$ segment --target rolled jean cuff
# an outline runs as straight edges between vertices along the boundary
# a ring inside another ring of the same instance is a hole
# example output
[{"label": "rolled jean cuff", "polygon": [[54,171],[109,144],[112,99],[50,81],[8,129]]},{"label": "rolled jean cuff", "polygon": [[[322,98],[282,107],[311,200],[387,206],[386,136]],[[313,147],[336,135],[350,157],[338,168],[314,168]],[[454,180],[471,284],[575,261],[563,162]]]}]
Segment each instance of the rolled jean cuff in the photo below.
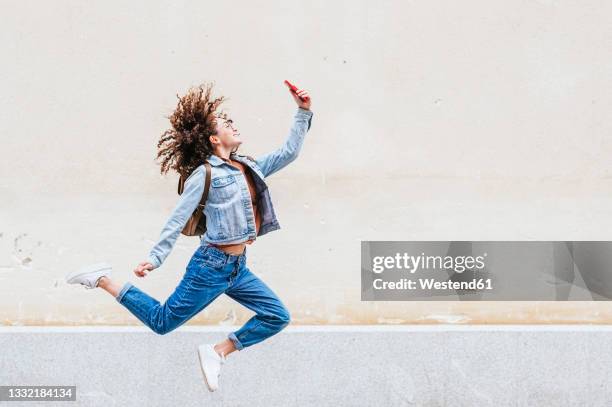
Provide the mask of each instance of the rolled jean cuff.
[{"label": "rolled jean cuff", "polygon": [[133,284],[129,282],[126,282],[121,290],[115,298],[120,304],[123,297],[127,291],[128,290],[133,286]]},{"label": "rolled jean cuff", "polygon": [[238,339],[235,334],[233,332],[229,334],[228,337],[234,344],[235,348],[240,351],[240,349],[241,351],[244,347],[240,341]]}]

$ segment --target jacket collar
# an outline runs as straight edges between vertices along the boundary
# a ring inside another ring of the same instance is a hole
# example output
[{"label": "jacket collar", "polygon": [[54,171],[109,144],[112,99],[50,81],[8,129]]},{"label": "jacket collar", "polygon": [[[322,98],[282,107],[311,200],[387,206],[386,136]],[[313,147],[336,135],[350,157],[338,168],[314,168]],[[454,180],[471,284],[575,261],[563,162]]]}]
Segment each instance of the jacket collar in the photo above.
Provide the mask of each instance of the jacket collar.
[{"label": "jacket collar", "polygon": [[224,163],[224,161],[219,157],[213,154],[206,159],[211,165],[216,166],[218,166]]},{"label": "jacket collar", "polygon": [[[207,160],[210,164],[214,166],[218,166],[226,162],[219,157],[213,154],[211,154],[207,159]],[[238,161],[242,163],[245,163],[245,161],[239,154],[233,153],[231,155],[231,159]]]}]

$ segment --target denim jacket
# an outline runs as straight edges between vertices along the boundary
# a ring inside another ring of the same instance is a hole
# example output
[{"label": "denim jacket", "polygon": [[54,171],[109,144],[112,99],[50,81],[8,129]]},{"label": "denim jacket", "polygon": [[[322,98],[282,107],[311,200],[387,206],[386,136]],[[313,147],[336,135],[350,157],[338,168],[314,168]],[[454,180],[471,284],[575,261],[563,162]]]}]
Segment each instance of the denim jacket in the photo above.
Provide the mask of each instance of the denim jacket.
[{"label": "denim jacket", "polygon": [[[296,159],[303,144],[305,135],[310,129],[313,113],[309,110],[298,108],[291,128],[283,146],[252,161],[243,155],[232,153],[230,158],[251,168],[255,185],[257,205],[261,215],[261,223],[257,236],[255,232],[255,221],[249,188],[243,173],[235,167],[228,164],[215,154],[206,159],[211,166],[211,183],[204,209],[207,230],[201,238],[201,244],[208,243],[226,244],[241,243],[281,228],[274,211],[270,193],[264,179],[283,168]],[[183,191],[169,218],[163,228],[158,241],[149,253],[148,260],[156,269],[162,264],[171,251],[180,233],[200,202],[204,189],[205,167],[203,163],[191,173],[185,182]]]}]

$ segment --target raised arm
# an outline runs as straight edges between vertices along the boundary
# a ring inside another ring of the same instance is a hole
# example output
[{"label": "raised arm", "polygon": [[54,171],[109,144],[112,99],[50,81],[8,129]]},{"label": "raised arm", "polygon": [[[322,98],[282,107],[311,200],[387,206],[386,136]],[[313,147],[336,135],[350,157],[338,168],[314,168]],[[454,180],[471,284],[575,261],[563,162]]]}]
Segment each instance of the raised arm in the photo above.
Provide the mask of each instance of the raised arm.
[{"label": "raised arm", "polygon": [[158,268],[164,261],[171,251],[179,235],[183,229],[200,202],[204,189],[204,184],[205,166],[200,166],[189,176],[185,182],[183,191],[169,218],[163,227],[158,241],[151,251],[148,257],[148,261],[154,268]]},{"label": "raised arm", "polygon": [[312,111],[299,107],[294,117],[294,122],[284,143],[280,148],[257,158],[256,161],[265,177],[269,176],[283,168],[296,159],[301,149],[306,133],[310,130],[313,113]]}]

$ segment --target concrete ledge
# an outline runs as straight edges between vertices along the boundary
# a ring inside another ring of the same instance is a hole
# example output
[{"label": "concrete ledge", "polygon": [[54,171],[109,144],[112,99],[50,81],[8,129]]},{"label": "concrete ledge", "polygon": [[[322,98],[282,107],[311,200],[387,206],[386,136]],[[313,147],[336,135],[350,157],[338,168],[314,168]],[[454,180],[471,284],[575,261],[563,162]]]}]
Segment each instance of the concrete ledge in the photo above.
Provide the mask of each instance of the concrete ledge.
[{"label": "concrete ledge", "polygon": [[[573,406],[577,405],[608,406],[612,404],[612,340],[612,326],[541,325],[403,326],[292,326],[264,342],[231,355],[221,374],[219,391],[210,394],[205,387],[197,361],[196,347],[199,343],[218,341],[237,328],[228,326],[184,326],[164,336],[156,335],[144,327],[0,327],[0,385],[77,385],[77,402],[53,403],[74,406],[192,406],[213,405],[236,406],[388,406]],[[48,404],[29,402],[10,402],[10,406]]]}]

